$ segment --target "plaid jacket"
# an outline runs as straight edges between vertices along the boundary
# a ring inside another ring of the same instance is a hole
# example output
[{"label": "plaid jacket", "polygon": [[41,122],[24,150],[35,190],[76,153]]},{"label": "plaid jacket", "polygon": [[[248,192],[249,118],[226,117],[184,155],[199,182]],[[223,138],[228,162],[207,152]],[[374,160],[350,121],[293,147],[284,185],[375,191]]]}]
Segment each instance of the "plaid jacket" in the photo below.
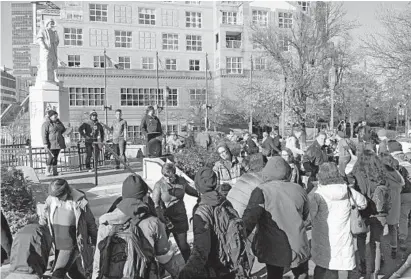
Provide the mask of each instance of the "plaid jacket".
[{"label": "plaid jacket", "polygon": [[234,156],[231,162],[222,160],[216,162],[213,168],[213,170],[216,174],[218,179],[218,185],[225,183],[232,185],[236,182],[239,177],[247,171],[246,167],[245,167],[237,160]]}]

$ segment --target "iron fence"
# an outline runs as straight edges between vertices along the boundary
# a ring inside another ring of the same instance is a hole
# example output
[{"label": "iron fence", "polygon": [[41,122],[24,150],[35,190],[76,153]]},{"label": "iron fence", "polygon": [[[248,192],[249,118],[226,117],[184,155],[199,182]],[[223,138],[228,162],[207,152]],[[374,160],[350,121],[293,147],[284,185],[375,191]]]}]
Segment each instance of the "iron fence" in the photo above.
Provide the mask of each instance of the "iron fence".
[{"label": "iron fence", "polygon": [[[1,166],[9,167],[20,166],[29,166],[38,172],[44,172],[46,168],[46,164],[49,152],[42,147],[32,147],[28,141],[28,144],[1,145],[0,149],[1,153],[0,157],[1,159]],[[65,172],[69,171],[82,170],[86,168],[85,162],[86,156],[86,147],[82,144],[78,143],[63,150],[62,149],[58,157],[58,162],[57,167],[60,172]],[[94,154],[91,158],[91,166],[93,169],[96,160],[97,162],[97,166],[103,166],[112,163],[109,155],[104,147],[98,151],[97,161]]]}]

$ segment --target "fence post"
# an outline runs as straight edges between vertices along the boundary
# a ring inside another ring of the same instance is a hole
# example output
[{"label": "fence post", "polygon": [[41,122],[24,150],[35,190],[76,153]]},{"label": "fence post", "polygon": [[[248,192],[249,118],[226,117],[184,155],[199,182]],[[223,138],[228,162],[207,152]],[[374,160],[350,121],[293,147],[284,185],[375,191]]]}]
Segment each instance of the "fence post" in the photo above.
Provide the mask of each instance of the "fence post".
[{"label": "fence post", "polygon": [[98,148],[97,143],[93,143],[94,159],[94,163],[95,179],[95,184],[97,187],[98,183],[98,172],[97,174],[98,168],[98,154],[97,152]]},{"label": "fence post", "polygon": [[80,146],[80,142],[77,142],[77,150],[79,161],[79,168],[81,172],[82,169],[81,155]]},{"label": "fence post", "polygon": [[33,168],[33,160],[32,156],[33,158],[32,149],[31,140],[29,139],[28,138],[27,143],[29,151],[29,159],[30,167]]}]

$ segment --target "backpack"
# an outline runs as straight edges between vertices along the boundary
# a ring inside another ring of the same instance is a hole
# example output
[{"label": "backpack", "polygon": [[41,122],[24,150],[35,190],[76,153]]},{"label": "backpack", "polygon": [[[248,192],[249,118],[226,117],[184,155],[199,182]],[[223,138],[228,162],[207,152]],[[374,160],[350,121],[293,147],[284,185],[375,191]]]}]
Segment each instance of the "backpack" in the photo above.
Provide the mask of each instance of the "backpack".
[{"label": "backpack", "polygon": [[254,258],[251,249],[251,245],[248,244],[244,223],[232,206],[230,202],[227,200],[220,205],[214,208],[214,229],[218,238],[220,255],[219,254],[220,260],[230,271],[235,273],[237,278],[249,278],[252,269]]},{"label": "backpack", "polygon": [[371,199],[374,203],[375,205],[375,209],[373,210],[375,214],[379,214],[381,216],[387,216],[390,209],[391,209],[392,203],[391,197],[390,190],[386,185],[378,185],[375,190],[373,194],[371,195]]},{"label": "backpack", "polygon": [[137,222],[130,220],[124,224],[116,225],[112,225],[112,228],[108,236],[98,243],[98,249],[100,249],[100,270],[98,279],[121,279],[125,278],[130,279],[144,279],[149,277],[151,260],[147,257],[146,257],[141,248],[141,233]]}]

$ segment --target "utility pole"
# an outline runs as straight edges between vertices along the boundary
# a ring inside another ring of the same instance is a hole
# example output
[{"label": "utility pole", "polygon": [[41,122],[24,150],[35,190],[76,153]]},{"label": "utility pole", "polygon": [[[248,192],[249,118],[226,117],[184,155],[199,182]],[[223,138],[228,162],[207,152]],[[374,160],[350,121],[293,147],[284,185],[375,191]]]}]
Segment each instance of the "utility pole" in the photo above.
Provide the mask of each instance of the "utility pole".
[{"label": "utility pole", "polygon": [[333,131],[334,129],[334,88],[335,82],[334,75],[335,73],[334,68],[332,65],[331,70],[332,70],[330,82],[331,94],[331,113],[330,126],[330,130]]},{"label": "utility pole", "polygon": [[[250,78],[250,98],[252,98],[252,90],[253,68],[253,63],[252,54],[250,58],[251,63]],[[250,100],[250,112],[249,127],[249,131],[251,135],[252,133],[253,124],[252,109],[252,103]]]},{"label": "utility pole", "polygon": [[[158,100],[159,102],[158,97],[160,92],[159,83],[159,64],[158,51],[156,51],[156,83],[157,87],[156,98],[155,97],[157,107],[158,109]],[[158,115],[158,111],[156,111],[157,116]]]},{"label": "utility pole", "polygon": [[108,112],[107,91],[107,79],[106,74],[107,62],[106,49],[104,49],[104,92],[105,100],[104,104],[105,118],[105,124],[108,125]]},{"label": "utility pole", "polygon": [[206,108],[205,126],[205,131],[208,131],[209,114],[208,111],[209,107],[208,106],[208,53],[206,53],[206,58],[205,77],[205,88]]},{"label": "utility pole", "polygon": [[287,83],[286,77],[284,80],[284,89],[282,91],[282,95],[281,100],[282,104],[281,123],[281,135],[285,140],[285,115],[286,117],[285,110],[285,94]]}]

